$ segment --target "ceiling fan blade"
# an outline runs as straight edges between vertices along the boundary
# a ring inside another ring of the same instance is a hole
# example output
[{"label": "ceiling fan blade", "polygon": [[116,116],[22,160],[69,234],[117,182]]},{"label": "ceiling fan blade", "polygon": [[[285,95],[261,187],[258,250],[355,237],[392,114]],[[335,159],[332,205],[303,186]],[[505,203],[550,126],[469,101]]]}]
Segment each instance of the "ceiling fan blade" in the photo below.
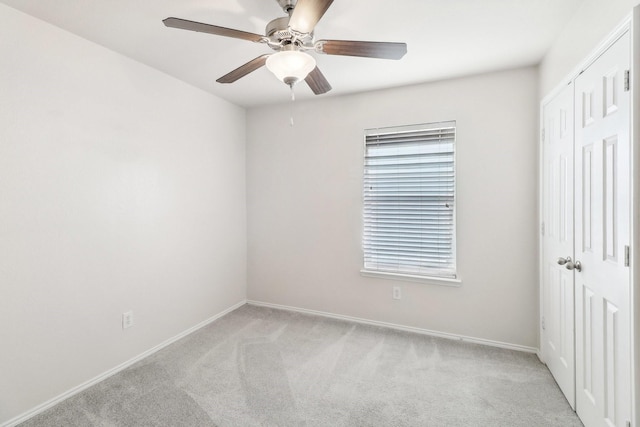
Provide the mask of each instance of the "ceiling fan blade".
[{"label": "ceiling fan blade", "polygon": [[317,66],[306,76],[305,81],[307,84],[316,95],[324,94],[332,89],[331,85],[329,83],[321,72]]},{"label": "ceiling fan blade", "polygon": [[203,23],[191,21],[173,17],[170,17],[163,20],[164,24],[168,27],[181,29],[229,37],[252,41],[255,42],[260,42],[264,41],[265,37],[261,35],[253,33],[227,28]]},{"label": "ceiling fan blade", "polygon": [[232,83],[265,65],[266,61],[270,54],[264,54],[250,61],[225,75],[216,80],[219,83]]},{"label": "ceiling fan blade", "polygon": [[298,0],[289,21],[289,26],[296,31],[303,33],[311,33],[317,23],[322,17],[333,2],[333,0]]},{"label": "ceiling fan blade", "polygon": [[339,55],[365,57],[388,59],[401,59],[407,52],[407,43],[385,42],[357,41],[339,40],[319,40],[315,45],[317,50],[330,55]]}]

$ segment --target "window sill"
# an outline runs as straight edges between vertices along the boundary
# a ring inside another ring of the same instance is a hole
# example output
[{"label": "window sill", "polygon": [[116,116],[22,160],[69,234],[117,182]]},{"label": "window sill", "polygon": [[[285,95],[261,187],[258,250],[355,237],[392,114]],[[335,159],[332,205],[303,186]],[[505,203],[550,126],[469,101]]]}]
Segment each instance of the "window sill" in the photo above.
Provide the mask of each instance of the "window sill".
[{"label": "window sill", "polygon": [[423,283],[443,286],[460,287],[462,284],[462,280],[458,278],[449,278],[429,276],[422,276],[406,274],[385,272],[366,270],[361,270],[360,272],[361,276],[386,279],[407,281]]}]

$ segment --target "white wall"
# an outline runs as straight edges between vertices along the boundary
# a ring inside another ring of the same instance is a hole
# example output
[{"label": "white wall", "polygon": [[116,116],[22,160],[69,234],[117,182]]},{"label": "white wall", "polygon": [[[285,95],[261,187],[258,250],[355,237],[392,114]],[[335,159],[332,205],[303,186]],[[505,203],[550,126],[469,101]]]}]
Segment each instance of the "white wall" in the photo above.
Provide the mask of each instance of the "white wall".
[{"label": "white wall", "polygon": [[[0,4],[0,424],[120,364],[245,299],[246,291],[245,115],[244,110],[133,61]],[[121,313],[133,309],[136,325],[124,332],[121,327]]]},{"label": "white wall", "polygon": [[635,5],[640,4],[640,0],[583,0],[583,3],[549,50],[540,65],[540,98],[542,98],[552,90],[588,56],[609,33],[629,15]]},{"label": "white wall", "polygon": [[[538,315],[536,194],[537,178],[537,68],[527,68],[453,80],[343,97],[323,98],[294,105],[295,127],[288,127],[291,106],[287,104],[250,109],[247,114],[248,268],[248,299],[310,309],[532,347],[538,347],[537,324]],[[463,282],[459,288],[365,277],[359,276],[362,265],[361,241],[362,219],[363,130],[368,128],[441,121],[457,119],[458,217],[458,248],[459,272]],[[392,300],[392,285],[401,285],[403,293],[402,300]],[[288,96],[283,87],[283,100]]]}]

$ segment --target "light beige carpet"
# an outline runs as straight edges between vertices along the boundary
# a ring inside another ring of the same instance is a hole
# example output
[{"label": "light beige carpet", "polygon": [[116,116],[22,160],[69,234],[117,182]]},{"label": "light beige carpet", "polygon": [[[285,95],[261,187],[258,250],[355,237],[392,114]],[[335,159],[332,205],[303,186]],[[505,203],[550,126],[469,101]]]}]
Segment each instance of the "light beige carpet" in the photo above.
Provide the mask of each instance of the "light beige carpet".
[{"label": "light beige carpet", "polygon": [[559,426],[566,427],[582,425],[566,401],[546,368],[534,355],[336,320],[246,305],[135,365],[26,422],[23,426],[402,426]]}]

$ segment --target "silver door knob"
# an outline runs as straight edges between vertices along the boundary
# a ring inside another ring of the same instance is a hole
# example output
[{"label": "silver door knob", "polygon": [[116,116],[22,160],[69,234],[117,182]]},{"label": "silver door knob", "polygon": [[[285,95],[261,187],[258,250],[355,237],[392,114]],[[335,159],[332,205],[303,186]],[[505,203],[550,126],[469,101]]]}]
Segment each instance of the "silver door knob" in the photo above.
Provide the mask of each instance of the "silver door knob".
[{"label": "silver door knob", "polygon": [[579,272],[582,270],[581,263],[580,261],[575,261],[575,263],[571,261],[569,261],[565,264],[565,268],[569,270],[574,270],[574,269]]},{"label": "silver door knob", "polygon": [[562,265],[564,265],[571,262],[572,260],[570,256],[565,257],[567,258],[559,257],[557,260],[557,264]]}]

